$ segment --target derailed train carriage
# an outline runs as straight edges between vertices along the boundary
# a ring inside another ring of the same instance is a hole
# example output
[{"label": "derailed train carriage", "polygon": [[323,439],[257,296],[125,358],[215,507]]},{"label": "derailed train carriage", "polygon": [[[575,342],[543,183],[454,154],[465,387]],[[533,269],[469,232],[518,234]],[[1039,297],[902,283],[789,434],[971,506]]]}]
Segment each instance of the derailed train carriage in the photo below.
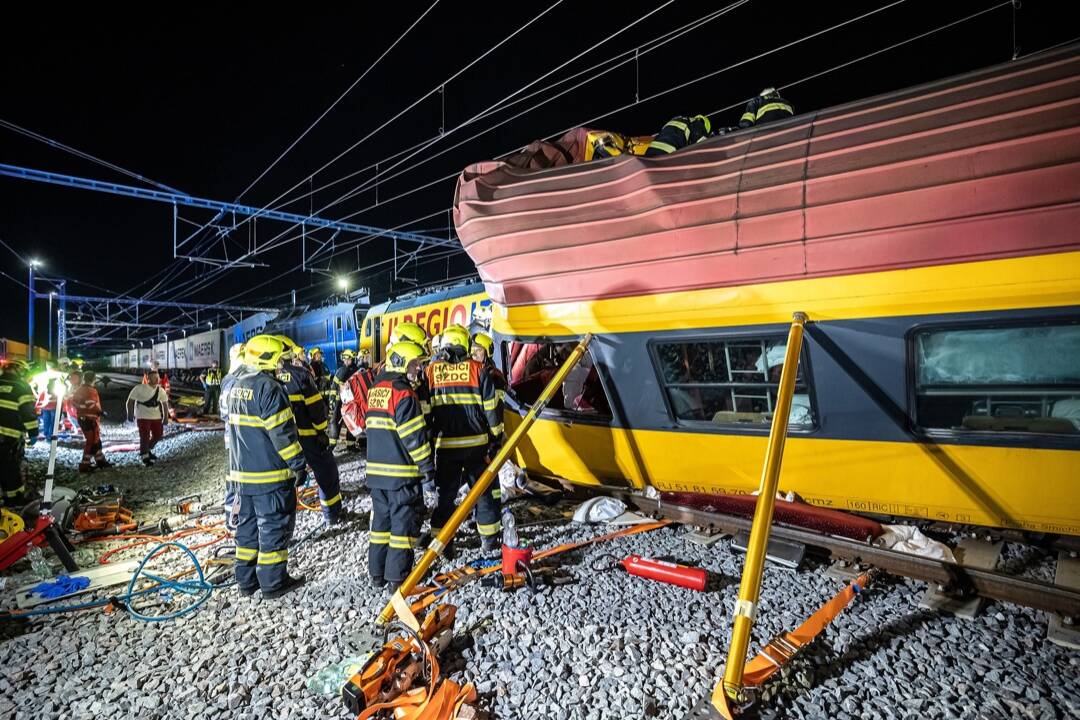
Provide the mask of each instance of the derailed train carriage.
[{"label": "derailed train carriage", "polygon": [[1080,536],[1080,60],[1076,45],[1035,57],[715,138],[662,158],[625,157],[535,169],[535,155],[472,165],[460,177],[454,208],[458,233],[493,298],[498,359],[520,401],[528,403],[577,338],[594,332],[589,361],[542,415],[516,454],[527,471],[582,484],[741,495],[756,490],[792,312],[809,314],[780,484],[816,506]]}]

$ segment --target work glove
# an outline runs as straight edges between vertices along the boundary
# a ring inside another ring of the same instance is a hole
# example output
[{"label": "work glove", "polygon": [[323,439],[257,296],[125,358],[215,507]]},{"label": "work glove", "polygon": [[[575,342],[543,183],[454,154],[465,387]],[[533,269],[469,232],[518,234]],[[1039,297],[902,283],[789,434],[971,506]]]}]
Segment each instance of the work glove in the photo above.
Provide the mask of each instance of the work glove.
[{"label": "work glove", "polygon": [[431,511],[437,506],[438,500],[438,492],[434,477],[430,475],[424,478],[422,485],[424,506]]}]

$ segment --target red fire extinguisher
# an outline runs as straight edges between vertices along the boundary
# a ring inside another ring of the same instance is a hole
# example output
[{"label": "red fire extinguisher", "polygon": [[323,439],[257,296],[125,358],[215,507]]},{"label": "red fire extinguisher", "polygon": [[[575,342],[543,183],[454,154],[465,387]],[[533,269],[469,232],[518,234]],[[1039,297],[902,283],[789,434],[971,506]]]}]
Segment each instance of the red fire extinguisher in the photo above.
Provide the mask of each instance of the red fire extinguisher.
[{"label": "red fire extinguisher", "polygon": [[683,587],[698,591],[705,591],[707,579],[707,572],[701,568],[697,568],[666,561],[644,558],[633,553],[619,563],[629,574]]}]

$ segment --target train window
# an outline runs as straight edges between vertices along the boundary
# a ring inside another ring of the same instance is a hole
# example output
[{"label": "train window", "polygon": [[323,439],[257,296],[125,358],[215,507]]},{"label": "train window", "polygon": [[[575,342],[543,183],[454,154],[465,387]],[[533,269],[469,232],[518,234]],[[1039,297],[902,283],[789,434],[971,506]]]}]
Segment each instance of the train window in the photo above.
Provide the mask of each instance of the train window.
[{"label": "train window", "polygon": [[[653,347],[663,386],[675,417],[680,421],[718,425],[743,425],[767,427],[772,420],[786,348],[786,339],[782,337],[751,337],[717,340],[700,340],[654,343]],[[796,386],[788,426],[795,430],[813,428],[816,423],[802,361],[796,380]]]},{"label": "train window", "polygon": [[[502,343],[504,366],[507,370],[509,390],[517,401],[526,405],[532,405],[555,373],[576,346],[576,342],[555,343],[551,342],[524,343],[514,341]],[[546,409],[560,413],[600,419],[611,419],[610,406],[596,367],[590,354],[586,353],[576,367],[572,369],[564,382],[560,392],[556,393],[549,402]]]},{"label": "train window", "polygon": [[915,421],[919,427],[929,430],[1019,432],[1058,434],[1080,434],[1080,323],[1074,321],[991,327],[921,329],[914,334],[915,383]]}]

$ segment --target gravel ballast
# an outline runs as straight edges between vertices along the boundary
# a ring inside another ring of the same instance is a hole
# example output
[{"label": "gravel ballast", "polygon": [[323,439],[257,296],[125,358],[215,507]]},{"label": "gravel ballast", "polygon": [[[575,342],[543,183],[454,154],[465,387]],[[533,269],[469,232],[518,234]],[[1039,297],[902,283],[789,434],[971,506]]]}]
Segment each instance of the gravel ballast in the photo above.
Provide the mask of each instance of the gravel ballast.
[{"label": "gravel ballast", "polygon": [[[119,612],[92,611],[44,617],[27,624],[0,623],[0,717],[21,720],[113,718],[350,718],[337,698],[314,695],[305,684],[317,670],[356,654],[346,638],[380,611],[388,595],[368,586],[366,518],[324,529],[317,513],[300,512],[296,536],[308,538],[290,552],[290,572],[304,574],[308,584],[278,601],[242,597],[232,588],[216,591],[198,611],[174,621],[142,624]],[[476,683],[482,705],[499,718],[554,718],[592,720],[653,717],[680,718],[714,687],[724,664],[742,559],[725,539],[707,548],[685,541],[685,527],[672,526],[561,555],[554,559],[575,581],[534,595],[524,590],[505,592],[472,584],[450,595],[458,608],[457,639],[442,663],[444,672]],[[990,603],[975,620],[963,621],[919,608],[923,584],[889,577],[876,583],[767,689],[759,710],[762,717],[825,718],[1080,718],[1080,654],[1045,642],[1046,615],[1008,604]],[[78,488],[110,483],[123,490],[128,503],[144,520],[165,516],[176,499],[198,492],[209,502],[222,498],[226,459],[221,432],[191,432],[175,427],[154,452],[162,459],[154,468],[143,468],[135,452],[112,455],[117,468],[80,477],[74,470],[81,453],[65,449],[59,454],[57,484]],[[777,633],[795,626],[843,586],[810,560],[798,572],[768,567],[751,652]],[[611,564],[608,554],[674,558],[706,568],[714,576],[707,592],[699,593],[595,567]],[[609,532],[608,527],[553,523],[524,528],[520,533],[539,548]],[[362,518],[368,503],[360,454],[341,459],[344,505]],[[477,540],[470,530],[461,537],[461,555],[446,570],[478,557]],[[41,442],[29,452],[32,479],[41,480],[48,454]],[[1013,567],[1044,566],[1043,558],[1026,555],[1011,549],[1002,563]],[[134,428],[108,425],[105,442],[130,441]],[[537,518],[520,503],[515,509],[520,524]],[[9,570],[4,605],[13,605],[10,589],[17,582]],[[13,567],[25,578],[26,562]]]}]

